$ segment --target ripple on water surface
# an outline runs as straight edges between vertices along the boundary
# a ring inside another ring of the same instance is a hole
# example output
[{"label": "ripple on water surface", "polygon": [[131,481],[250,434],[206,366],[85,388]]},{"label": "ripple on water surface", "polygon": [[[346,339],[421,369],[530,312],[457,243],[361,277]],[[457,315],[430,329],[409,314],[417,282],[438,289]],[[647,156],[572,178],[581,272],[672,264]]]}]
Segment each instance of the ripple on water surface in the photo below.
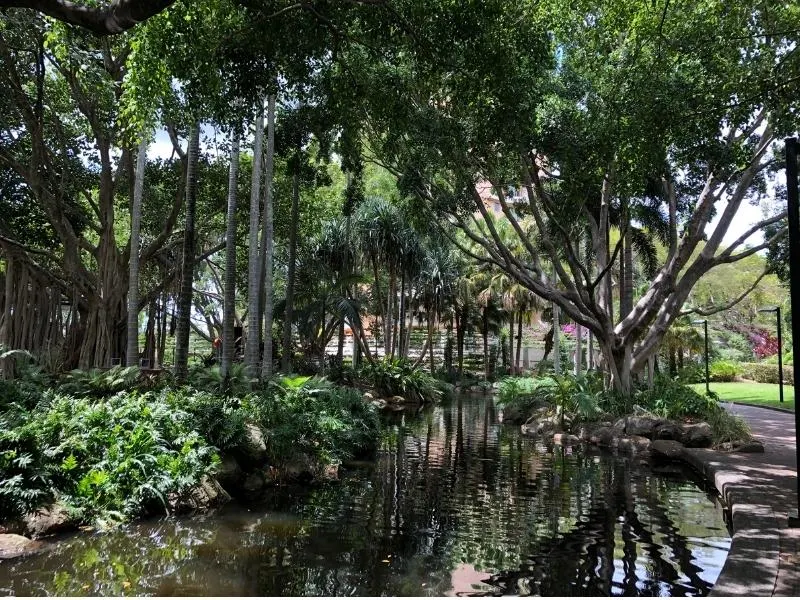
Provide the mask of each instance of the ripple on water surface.
[{"label": "ripple on water surface", "polygon": [[731,543],[715,498],[690,481],[686,473],[659,474],[612,455],[546,449],[520,436],[517,428],[498,425],[492,400],[465,398],[415,414],[388,416],[381,451],[375,463],[348,471],[340,483],[306,489],[290,487],[274,489],[250,506],[233,505],[206,517],[142,522],[108,534],[72,536],[59,541],[51,552],[25,560],[0,562],[0,593],[23,595],[451,595],[483,594],[592,595],[706,595],[716,580]]}]

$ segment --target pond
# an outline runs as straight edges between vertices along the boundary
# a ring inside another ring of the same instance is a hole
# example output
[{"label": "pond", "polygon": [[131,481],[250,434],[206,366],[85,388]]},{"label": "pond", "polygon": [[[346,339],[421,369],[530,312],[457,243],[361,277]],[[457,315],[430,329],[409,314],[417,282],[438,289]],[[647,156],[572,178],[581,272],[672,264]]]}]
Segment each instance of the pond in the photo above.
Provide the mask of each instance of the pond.
[{"label": "pond", "polygon": [[195,595],[328,596],[536,594],[550,596],[593,595],[705,595],[710,591],[726,558],[730,541],[716,496],[703,489],[689,472],[656,473],[632,459],[582,450],[548,449],[520,435],[518,427],[499,425],[491,398],[463,398],[419,412],[388,415],[377,461],[347,468],[340,482],[310,488],[276,487],[251,504],[232,504],[210,516],[143,521],[107,534],[79,534],[59,540],[50,552],[29,559],[0,562],[0,594],[33,595]]}]

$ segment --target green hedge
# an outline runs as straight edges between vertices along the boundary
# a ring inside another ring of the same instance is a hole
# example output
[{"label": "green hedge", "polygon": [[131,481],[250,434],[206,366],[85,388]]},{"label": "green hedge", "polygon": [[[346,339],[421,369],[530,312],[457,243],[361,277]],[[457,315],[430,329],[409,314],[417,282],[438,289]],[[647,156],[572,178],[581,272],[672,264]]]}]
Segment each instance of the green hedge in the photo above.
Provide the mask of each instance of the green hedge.
[{"label": "green hedge", "polygon": [[[752,380],[759,383],[768,383],[775,384],[779,383],[779,376],[777,364],[761,363],[739,363],[738,367],[740,376],[745,379]],[[792,368],[788,368],[784,364],[783,373],[783,377],[784,383],[793,384],[793,373]]]},{"label": "green hedge", "polygon": [[738,372],[737,364],[727,361],[720,360],[710,364],[710,380],[716,382],[733,382]]}]

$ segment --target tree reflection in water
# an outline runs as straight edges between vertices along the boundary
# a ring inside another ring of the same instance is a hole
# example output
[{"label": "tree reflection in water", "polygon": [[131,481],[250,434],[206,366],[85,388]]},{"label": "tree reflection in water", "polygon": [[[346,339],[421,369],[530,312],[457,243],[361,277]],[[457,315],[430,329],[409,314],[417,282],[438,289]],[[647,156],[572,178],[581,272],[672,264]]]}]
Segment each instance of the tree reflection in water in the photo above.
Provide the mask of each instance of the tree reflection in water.
[{"label": "tree reflection in water", "polygon": [[714,500],[684,477],[664,477],[616,456],[546,449],[520,436],[517,428],[498,425],[492,400],[460,398],[449,405],[387,417],[381,453],[376,463],[349,471],[341,482],[311,489],[275,488],[250,506],[234,506],[201,518],[139,523],[110,534],[76,536],[60,541],[51,552],[28,560],[0,563],[0,580],[10,593],[29,595],[113,595],[136,594],[181,595],[446,595],[457,583],[460,594],[472,590],[477,594],[607,595],[703,595],[709,591],[726,556],[729,540]]}]

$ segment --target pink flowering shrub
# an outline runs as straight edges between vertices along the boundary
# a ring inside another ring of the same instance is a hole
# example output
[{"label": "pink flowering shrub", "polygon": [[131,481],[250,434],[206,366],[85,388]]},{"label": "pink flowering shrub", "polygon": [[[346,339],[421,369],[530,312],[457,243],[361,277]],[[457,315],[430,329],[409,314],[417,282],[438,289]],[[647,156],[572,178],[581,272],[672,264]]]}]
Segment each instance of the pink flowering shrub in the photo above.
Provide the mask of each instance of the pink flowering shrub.
[{"label": "pink flowering shrub", "polygon": [[576,332],[576,325],[571,323],[568,323],[561,326],[561,332],[565,335],[574,337]]}]

